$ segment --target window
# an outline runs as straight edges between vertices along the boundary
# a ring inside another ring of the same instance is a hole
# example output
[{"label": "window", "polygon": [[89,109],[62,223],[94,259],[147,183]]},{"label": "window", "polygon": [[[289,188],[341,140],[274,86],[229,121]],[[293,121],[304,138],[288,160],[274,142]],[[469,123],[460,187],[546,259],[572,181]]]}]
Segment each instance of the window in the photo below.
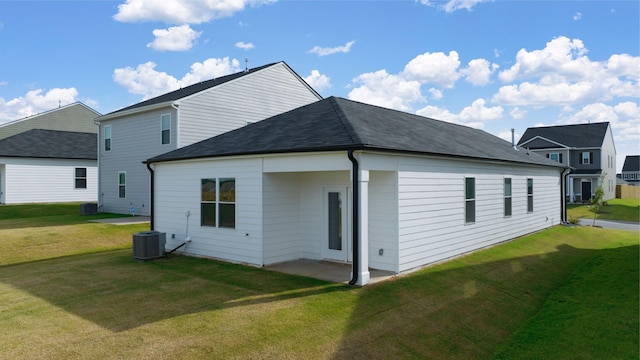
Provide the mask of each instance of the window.
[{"label": "window", "polygon": [[582,159],[581,163],[584,164],[591,164],[591,153],[589,152],[582,152]]},{"label": "window", "polygon": [[561,153],[549,153],[551,154],[547,154],[547,158],[548,158],[553,161],[561,163],[563,162],[562,155]]},{"label": "window", "polygon": [[87,169],[85,168],[75,168],[75,189],[86,189],[87,187]]},{"label": "window", "polygon": [[505,178],[504,181],[504,215],[505,217],[513,215],[512,214],[512,179],[510,178]]},{"label": "window", "polygon": [[106,151],[110,151],[111,149],[111,141],[112,137],[111,130],[111,125],[108,125],[104,127],[104,150]]},{"label": "window", "polygon": [[164,144],[170,144],[170,140],[171,134],[170,135],[171,123],[171,115],[169,114],[165,114],[161,116],[161,143]]},{"label": "window", "polygon": [[201,226],[207,226],[225,228],[235,228],[236,224],[235,208],[236,204],[235,183],[235,178],[222,178],[218,179],[212,178],[207,179],[201,179]]},{"label": "window", "polygon": [[475,178],[465,178],[465,223],[471,223],[475,222]]},{"label": "window", "polygon": [[527,212],[533,212],[533,179],[529,178],[527,180]]},{"label": "window", "polygon": [[126,198],[126,172],[119,172],[118,175],[118,181],[119,187],[118,192],[119,190],[119,198]]}]

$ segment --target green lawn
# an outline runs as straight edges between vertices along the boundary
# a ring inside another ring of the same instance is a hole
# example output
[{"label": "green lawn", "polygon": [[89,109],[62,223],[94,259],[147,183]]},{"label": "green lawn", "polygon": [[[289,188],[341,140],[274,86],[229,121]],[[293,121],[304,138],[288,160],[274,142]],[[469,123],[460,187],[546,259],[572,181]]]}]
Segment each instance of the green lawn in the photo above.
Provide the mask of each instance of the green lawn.
[{"label": "green lawn", "polygon": [[[633,222],[640,222],[640,199],[613,199],[608,201],[607,200],[607,205],[601,207],[597,215],[597,219],[610,220],[617,220]],[[585,205],[569,204],[567,207],[567,216],[569,217],[593,219],[594,213],[589,205]]]},{"label": "green lawn", "polygon": [[[637,359],[639,346],[638,279],[638,233],[587,227],[574,228],[559,226],[381,283],[358,288],[205,259],[180,256],[145,262],[132,260],[131,233],[143,230],[140,225],[118,226],[85,222],[82,216],[73,221],[66,215],[60,215],[62,225],[57,225],[56,216],[35,217],[31,220],[15,219],[20,228],[11,228],[7,219],[0,223],[0,358],[15,359],[171,359],[343,359],[407,359],[505,359],[524,358]],[[50,237],[58,239],[48,256],[27,245],[34,240],[44,247]],[[66,241],[85,245],[82,251],[60,250]],[[30,228],[22,221],[32,221],[38,225]]]}]

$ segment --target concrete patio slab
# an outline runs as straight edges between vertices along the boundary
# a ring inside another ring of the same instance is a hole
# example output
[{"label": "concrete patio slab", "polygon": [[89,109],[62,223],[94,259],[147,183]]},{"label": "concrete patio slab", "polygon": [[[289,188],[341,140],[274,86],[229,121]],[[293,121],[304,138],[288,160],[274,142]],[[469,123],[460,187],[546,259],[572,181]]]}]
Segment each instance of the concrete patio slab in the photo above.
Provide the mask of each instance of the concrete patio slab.
[{"label": "concrete patio slab", "polygon": [[104,219],[88,220],[90,222],[104,223],[116,225],[128,225],[133,224],[150,223],[150,217],[146,216],[128,216],[130,217],[108,218]]},{"label": "concrete patio slab", "polygon": [[[301,259],[298,260],[271,265],[265,267],[266,269],[289,274],[305,276],[328,281],[347,284],[351,278],[351,272],[352,268],[351,264],[345,264],[313,260]],[[376,270],[370,270],[370,284],[390,279],[395,277],[395,273],[386,271]]]}]

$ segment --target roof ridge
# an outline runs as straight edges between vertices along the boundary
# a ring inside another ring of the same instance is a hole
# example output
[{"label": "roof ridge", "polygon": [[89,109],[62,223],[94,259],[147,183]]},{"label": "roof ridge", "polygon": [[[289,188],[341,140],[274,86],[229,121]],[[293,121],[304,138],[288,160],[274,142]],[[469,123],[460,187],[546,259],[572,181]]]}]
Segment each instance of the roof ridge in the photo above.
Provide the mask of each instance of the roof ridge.
[{"label": "roof ridge", "polygon": [[364,145],[361,138],[359,137],[357,132],[349,120],[349,119],[341,105],[339,104],[338,99],[341,99],[331,95],[328,99],[333,109],[352,142],[352,145]]}]

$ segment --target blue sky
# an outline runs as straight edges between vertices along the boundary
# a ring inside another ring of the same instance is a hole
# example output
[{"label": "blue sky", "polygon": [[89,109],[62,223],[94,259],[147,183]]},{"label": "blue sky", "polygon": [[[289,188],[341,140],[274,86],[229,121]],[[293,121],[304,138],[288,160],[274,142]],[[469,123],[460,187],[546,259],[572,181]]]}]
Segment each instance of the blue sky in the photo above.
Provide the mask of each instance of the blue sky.
[{"label": "blue sky", "polygon": [[530,126],[611,121],[618,154],[617,167],[619,172],[626,155],[640,153],[640,1],[487,1],[483,0],[419,1],[133,0],[115,1],[0,1],[0,123],[29,116],[79,100],[103,114],[192,83],[243,70],[247,58],[249,68],[283,60],[325,97],[338,96],[478,128],[510,140],[513,127],[517,138]]}]

